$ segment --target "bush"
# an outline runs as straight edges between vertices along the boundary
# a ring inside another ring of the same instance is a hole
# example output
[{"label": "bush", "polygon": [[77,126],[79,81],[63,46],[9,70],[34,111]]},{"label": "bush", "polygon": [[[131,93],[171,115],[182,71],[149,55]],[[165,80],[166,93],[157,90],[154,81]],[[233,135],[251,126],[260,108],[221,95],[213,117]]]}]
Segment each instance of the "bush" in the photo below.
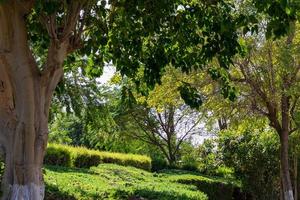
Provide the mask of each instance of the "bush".
[{"label": "bush", "polygon": [[49,165],[56,165],[70,167],[72,164],[71,152],[66,146],[50,145],[47,149],[46,154],[43,162]]},{"label": "bush", "polygon": [[195,172],[196,172],[200,171],[198,170],[198,166],[197,165],[189,164],[185,164],[183,165],[182,165],[181,169],[184,170]]},{"label": "bush", "polygon": [[53,185],[48,185],[47,183],[46,187],[45,196],[45,200],[76,200],[76,198],[70,194],[66,193],[68,192],[63,192],[59,190],[57,186]]},{"label": "bush", "polygon": [[179,170],[169,170],[164,172],[164,173],[168,173],[171,181],[183,184],[196,186],[198,190],[207,194],[209,200],[229,200],[236,199],[243,200],[240,198],[234,198],[238,195],[235,193],[240,192],[240,183],[235,180],[230,180],[222,178],[216,178],[218,177],[211,178],[205,177],[200,174],[194,171],[192,175],[191,172],[190,172]]},{"label": "bush", "polygon": [[103,163],[112,163],[125,166],[132,166],[137,168],[144,169],[150,171],[151,169],[151,160],[149,157],[140,155],[132,154],[115,153],[107,152],[100,152],[102,159]]},{"label": "bush", "polygon": [[206,194],[210,200],[220,200],[218,199],[227,200],[232,200],[234,195],[234,191],[236,187],[236,186],[232,184],[219,181],[216,181],[211,179],[191,177],[187,177],[183,178],[180,178],[176,181],[179,183],[191,185],[195,185],[198,189]]},{"label": "bush", "polygon": [[138,168],[144,169],[150,171],[151,169],[151,160],[149,157],[141,155],[129,154],[116,153],[108,152],[102,152],[81,147],[75,147],[63,145],[54,144],[50,144],[47,151],[44,162],[49,165],[70,166],[81,168],[88,168],[92,166],[96,166],[102,163],[112,163],[125,166],[132,166]]},{"label": "bush", "polygon": [[73,162],[75,167],[82,168],[88,168],[90,167],[99,165],[101,162],[101,157],[97,154],[93,154],[89,152],[85,151],[83,152],[77,152]]},{"label": "bush", "polygon": [[169,168],[168,167],[168,164],[166,160],[162,158],[153,158],[152,161],[152,171],[159,171],[165,169]]},{"label": "bush", "polygon": [[254,199],[260,200],[271,199],[279,199],[280,195],[280,176],[279,145],[279,137],[264,123],[258,122],[254,123],[246,121],[239,126],[243,128],[240,128],[224,131],[219,134],[218,141],[218,145],[223,161],[225,165],[234,169],[234,175],[241,181],[244,190],[252,195]]}]

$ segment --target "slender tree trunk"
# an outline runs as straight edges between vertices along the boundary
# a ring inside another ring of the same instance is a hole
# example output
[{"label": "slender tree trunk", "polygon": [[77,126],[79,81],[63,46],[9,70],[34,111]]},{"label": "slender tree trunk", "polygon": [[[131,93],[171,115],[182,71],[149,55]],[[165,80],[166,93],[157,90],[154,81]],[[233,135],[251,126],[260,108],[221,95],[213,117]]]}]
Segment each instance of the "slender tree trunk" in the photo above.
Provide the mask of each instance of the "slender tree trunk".
[{"label": "slender tree trunk", "polygon": [[222,117],[217,120],[218,122],[220,132],[221,131],[227,129],[228,127],[227,121],[225,117]]},{"label": "slender tree trunk", "polygon": [[176,163],[176,157],[175,153],[176,153],[174,149],[173,148],[172,142],[174,141],[172,141],[173,137],[172,138],[173,134],[169,134],[171,135],[168,138],[167,147],[168,145],[168,156],[169,164],[170,166],[174,166]]},{"label": "slender tree trunk", "polygon": [[294,200],[293,194],[293,190],[291,182],[290,174],[289,170],[288,151],[288,132],[282,132],[280,139],[281,145],[281,162],[282,182],[283,192],[284,200]]},{"label": "slender tree trunk", "polygon": [[171,152],[168,159],[169,163],[170,166],[175,166],[176,162],[176,158],[175,157]]},{"label": "slender tree trunk", "polygon": [[297,188],[298,190],[298,185],[297,181],[298,177],[298,161],[297,154],[295,154],[294,157],[294,196],[295,200],[299,199],[298,198],[298,192]]},{"label": "slender tree trunk", "polygon": [[166,152],[165,150],[165,153],[164,153],[167,159],[169,166],[171,166],[171,167],[175,165],[176,161],[176,160],[172,153],[172,148],[171,150],[169,144]]},{"label": "slender tree trunk", "polygon": [[280,167],[280,200],[284,200],[283,189],[282,176],[282,171]]}]

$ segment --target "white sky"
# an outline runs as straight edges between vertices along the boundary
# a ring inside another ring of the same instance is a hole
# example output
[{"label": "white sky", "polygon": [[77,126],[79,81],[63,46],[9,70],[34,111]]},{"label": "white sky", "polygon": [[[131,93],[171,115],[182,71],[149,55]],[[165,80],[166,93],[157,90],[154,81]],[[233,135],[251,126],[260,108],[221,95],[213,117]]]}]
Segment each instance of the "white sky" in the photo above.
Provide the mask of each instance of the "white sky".
[{"label": "white sky", "polygon": [[111,65],[106,65],[104,68],[103,74],[100,78],[96,78],[98,79],[96,80],[102,84],[104,84],[108,82],[113,76],[116,71],[115,67]]}]

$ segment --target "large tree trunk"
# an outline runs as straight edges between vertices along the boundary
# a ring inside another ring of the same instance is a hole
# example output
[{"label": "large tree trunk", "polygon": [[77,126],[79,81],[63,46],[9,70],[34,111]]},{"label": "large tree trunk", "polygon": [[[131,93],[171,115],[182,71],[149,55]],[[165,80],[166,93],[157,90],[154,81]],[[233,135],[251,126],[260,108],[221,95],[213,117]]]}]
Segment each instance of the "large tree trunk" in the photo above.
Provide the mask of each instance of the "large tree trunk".
[{"label": "large tree trunk", "polygon": [[5,171],[3,179],[3,188],[4,192],[3,199],[27,199],[38,200],[43,199],[44,192],[44,188],[42,176],[42,168],[44,153],[46,148],[48,132],[48,112],[49,98],[45,93],[46,89],[41,82],[40,76],[28,70],[30,63],[28,57],[9,57],[17,54],[13,54],[0,57],[0,79],[2,90],[0,94],[0,125],[2,144],[4,148],[5,160]]},{"label": "large tree trunk", "polygon": [[17,56],[13,53],[0,57],[0,80],[1,84],[0,99],[0,125],[2,144],[4,148],[5,160],[5,171],[3,179],[3,186],[4,194],[2,199],[25,200],[39,200],[43,199],[44,192],[44,188],[42,171],[43,159],[47,143],[48,131],[48,115],[51,97],[54,88],[49,89],[43,82],[43,77],[27,69],[31,68],[30,56],[24,57]]},{"label": "large tree trunk", "polygon": [[288,132],[283,132],[280,137],[281,147],[281,175],[282,173],[281,179],[282,183],[284,200],[294,200],[293,193],[289,169],[288,150]]},{"label": "large tree trunk", "polygon": [[48,134],[48,117],[50,104],[53,92],[56,86],[63,75],[62,64],[67,52],[68,44],[57,44],[51,43],[48,53],[48,59],[45,65],[45,71],[40,72],[34,59],[27,40],[27,33],[23,15],[18,6],[12,3],[0,5],[0,108],[0,142],[4,149],[5,159],[5,171],[2,184],[3,190],[3,195],[2,199],[17,200],[42,200],[44,197],[44,187],[42,169],[44,154],[46,149]]}]

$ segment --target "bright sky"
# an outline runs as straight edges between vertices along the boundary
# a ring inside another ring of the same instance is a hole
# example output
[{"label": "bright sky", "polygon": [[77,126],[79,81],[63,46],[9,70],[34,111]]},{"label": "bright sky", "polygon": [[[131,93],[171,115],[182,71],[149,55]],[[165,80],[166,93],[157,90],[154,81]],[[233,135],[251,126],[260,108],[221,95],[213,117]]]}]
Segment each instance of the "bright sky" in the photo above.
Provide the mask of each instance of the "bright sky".
[{"label": "bright sky", "polygon": [[104,68],[103,75],[99,78],[96,80],[103,84],[107,83],[113,76],[116,71],[115,67],[111,65],[106,65]]}]

